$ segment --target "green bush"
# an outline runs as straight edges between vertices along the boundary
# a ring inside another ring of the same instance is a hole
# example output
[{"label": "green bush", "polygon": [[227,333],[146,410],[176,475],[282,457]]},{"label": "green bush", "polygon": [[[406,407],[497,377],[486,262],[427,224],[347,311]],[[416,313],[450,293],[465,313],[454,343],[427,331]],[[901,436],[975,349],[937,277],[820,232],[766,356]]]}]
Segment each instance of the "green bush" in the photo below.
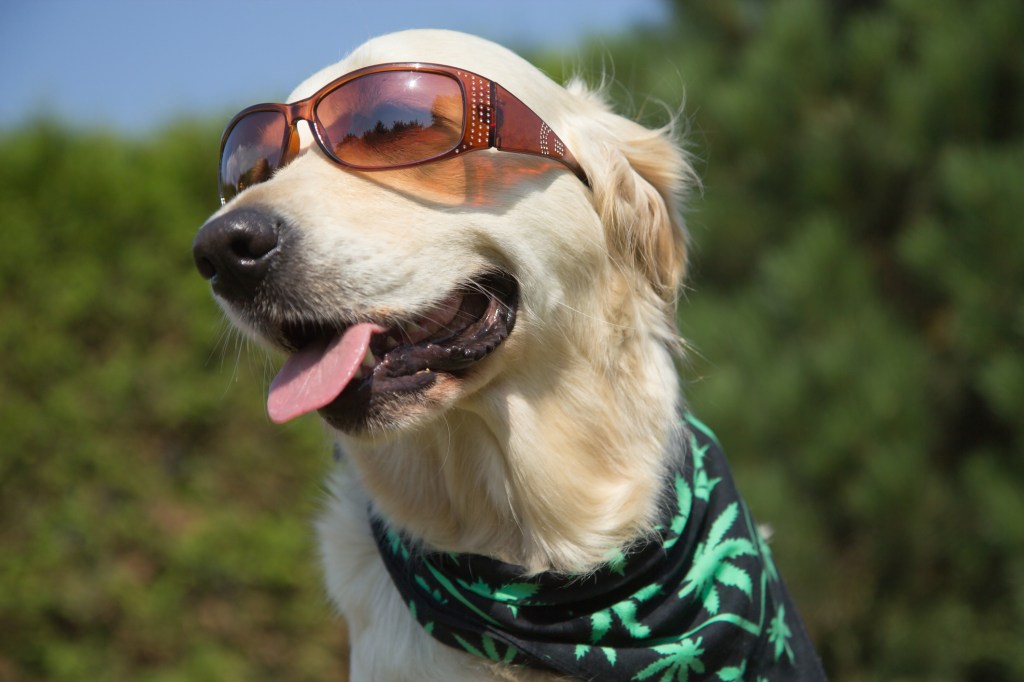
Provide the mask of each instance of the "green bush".
[{"label": "green bush", "polygon": [[[898,0],[865,2],[678,0],[673,25],[625,34],[584,49],[573,68],[595,77],[611,66],[620,105],[648,122],[663,122],[685,91],[689,139],[706,187],[691,202],[693,269],[679,319],[693,350],[684,369],[688,402],[720,435],[755,514],[775,529],[774,551],[834,680],[1015,680],[1024,678],[1024,431],[1024,228],[1024,49],[1019,38],[1024,6],[1015,1]],[[191,262],[190,244],[197,227],[214,208],[218,126],[182,123],[141,142],[44,123],[0,135],[0,579],[0,680],[124,680],[325,679],[344,675],[344,637],[322,594],[310,527],[329,460],[325,435],[312,418],[282,428],[268,423],[262,405],[270,361],[224,324]],[[564,54],[538,59],[554,75],[566,76]]]},{"label": "green bush", "polygon": [[329,460],[325,437],[314,422],[272,429],[259,402],[265,387],[264,358],[228,331],[191,261],[190,244],[196,229],[215,206],[215,157],[219,132],[212,126],[184,125],[163,131],[154,142],[135,142],[43,125],[6,134],[0,142],[0,233],[0,353],[0,548],[0,679],[124,680],[310,679],[337,678],[343,665],[342,635],[322,596],[309,522],[320,494],[319,483]]}]

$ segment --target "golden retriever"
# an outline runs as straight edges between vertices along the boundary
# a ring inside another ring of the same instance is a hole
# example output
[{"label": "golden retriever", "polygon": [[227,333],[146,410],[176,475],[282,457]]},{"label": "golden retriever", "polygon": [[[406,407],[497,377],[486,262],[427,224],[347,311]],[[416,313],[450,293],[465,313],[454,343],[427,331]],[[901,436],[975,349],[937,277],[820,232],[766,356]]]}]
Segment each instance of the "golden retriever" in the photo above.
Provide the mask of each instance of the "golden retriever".
[{"label": "golden retriever", "polygon": [[[483,151],[385,170],[338,167],[305,117],[288,134],[286,161],[250,163],[245,181],[222,161],[232,184],[225,205],[202,228],[193,247],[196,261],[231,321],[254,338],[292,357],[271,389],[269,410],[278,422],[316,409],[337,438],[339,457],[326,510],[317,525],[328,592],[349,626],[353,680],[559,679],[575,674],[555,665],[521,664],[514,651],[484,637],[480,646],[455,647],[438,642],[393,581],[371,523],[376,518],[391,540],[440,556],[472,555],[520,569],[524,582],[541,575],[568,577],[567,584],[598,574],[615,556],[660,532],[668,473],[685,458],[692,427],[685,421],[674,359],[682,350],[675,326],[675,303],[686,270],[686,237],[679,201],[698,180],[670,130],[651,130],[613,113],[601,96],[575,81],[563,89],[517,55],[483,39],[445,31],[409,31],[374,39],[298,86],[288,102],[303,100],[344,74],[375,65],[405,62],[450,65],[493,80],[532,110],[557,137],[543,140],[544,154]],[[647,666],[644,679],[687,679],[679,661]],[[547,144],[570,149],[571,164],[552,157]],[[591,617],[593,645],[601,644],[596,615]],[[432,117],[459,103],[437,101]],[[383,96],[377,86],[351,98]]]}]

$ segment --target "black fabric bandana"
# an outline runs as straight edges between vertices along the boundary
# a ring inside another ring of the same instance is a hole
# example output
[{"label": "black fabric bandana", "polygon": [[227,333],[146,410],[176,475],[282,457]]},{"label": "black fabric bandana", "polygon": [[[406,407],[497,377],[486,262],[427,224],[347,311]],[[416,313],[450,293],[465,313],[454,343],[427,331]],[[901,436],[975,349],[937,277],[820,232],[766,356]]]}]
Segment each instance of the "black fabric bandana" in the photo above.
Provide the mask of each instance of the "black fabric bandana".
[{"label": "black fabric bandana", "polygon": [[736,490],[715,435],[692,416],[687,416],[689,448],[666,488],[667,513],[654,538],[628,548],[592,574],[577,576],[549,573],[524,577],[522,568],[482,556],[425,552],[375,517],[371,521],[380,554],[413,615],[430,635],[447,645],[493,661],[537,667],[587,680],[676,682],[711,679],[759,682],[826,679],[813,646],[776,570],[768,548]]}]

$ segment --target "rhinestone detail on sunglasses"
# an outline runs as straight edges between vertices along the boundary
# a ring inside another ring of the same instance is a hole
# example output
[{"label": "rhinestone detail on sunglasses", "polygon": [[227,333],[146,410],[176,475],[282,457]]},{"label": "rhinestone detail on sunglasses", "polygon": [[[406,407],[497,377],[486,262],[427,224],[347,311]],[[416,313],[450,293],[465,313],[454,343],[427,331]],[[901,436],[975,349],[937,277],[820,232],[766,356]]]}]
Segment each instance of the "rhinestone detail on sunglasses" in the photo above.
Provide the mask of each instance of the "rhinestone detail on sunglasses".
[{"label": "rhinestone detail on sunglasses", "polygon": [[336,165],[364,172],[403,168],[439,161],[476,150],[487,149],[543,156],[564,164],[585,184],[589,185],[585,172],[557,134],[535,112],[499,84],[472,72],[444,65],[416,63],[388,63],[360,69],[333,80],[311,96],[293,103],[266,103],[248,107],[234,117],[225,130],[221,144],[219,183],[222,205],[244,189],[269,179],[274,171],[288,164],[298,153],[297,121],[308,122],[319,147]]}]

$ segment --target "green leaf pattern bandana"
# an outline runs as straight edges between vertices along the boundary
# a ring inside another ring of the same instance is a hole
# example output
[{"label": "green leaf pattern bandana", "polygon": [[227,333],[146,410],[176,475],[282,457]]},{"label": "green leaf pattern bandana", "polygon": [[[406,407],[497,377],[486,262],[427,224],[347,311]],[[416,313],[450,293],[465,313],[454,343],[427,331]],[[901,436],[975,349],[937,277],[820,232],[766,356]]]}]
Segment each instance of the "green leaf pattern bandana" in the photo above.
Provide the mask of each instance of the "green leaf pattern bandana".
[{"label": "green leaf pattern bandana", "polygon": [[613,557],[597,571],[585,575],[543,574],[525,577],[521,568],[482,556],[426,552],[377,518],[370,520],[380,553],[411,613],[430,635],[443,643],[491,661],[532,666],[587,680],[677,682],[701,680],[746,680],[757,682],[826,679],[813,646],[776,570],[768,548],[736,490],[717,438],[700,422],[688,414],[688,448],[666,480],[663,521],[653,538],[639,542]]}]

